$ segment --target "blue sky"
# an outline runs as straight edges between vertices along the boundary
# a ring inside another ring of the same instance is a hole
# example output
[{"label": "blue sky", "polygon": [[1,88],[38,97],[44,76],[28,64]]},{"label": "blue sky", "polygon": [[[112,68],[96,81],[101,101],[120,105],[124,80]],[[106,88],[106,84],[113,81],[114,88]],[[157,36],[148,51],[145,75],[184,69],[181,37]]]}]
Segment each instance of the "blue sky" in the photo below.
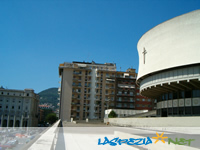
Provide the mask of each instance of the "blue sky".
[{"label": "blue sky", "polygon": [[10,89],[19,89],[32,88],[37,93],[45,89],[59,86],[58,67],[60,63],[76,61],[86,61],[91,62],[92,60],[98,63],[113,62],[117,64],[117,70],[121,68],[124,72],[127,68],[132,67],[138,70],[138,64],[137,43],[141,36],[150,29],[159,24],[167,20],[177,16],[200,8],[200,0],[90,0],[71,1],[63,0],[1,0],[0,5],[0,84]]}]

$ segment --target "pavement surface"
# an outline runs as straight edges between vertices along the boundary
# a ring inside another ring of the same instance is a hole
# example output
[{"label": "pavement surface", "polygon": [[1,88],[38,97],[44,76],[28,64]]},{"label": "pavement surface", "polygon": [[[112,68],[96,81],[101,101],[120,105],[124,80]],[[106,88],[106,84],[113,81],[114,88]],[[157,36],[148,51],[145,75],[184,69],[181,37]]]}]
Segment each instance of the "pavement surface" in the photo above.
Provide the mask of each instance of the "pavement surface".
[{"label": "pavement surface", "polygon": [[[152,129],[145,129],[130,127],[118,127],[114,126],[106,125],[103,123],[77,123],[77,124],[69,122],[63,122],[63,127],[59,127],[59,132],[57,136],[57,139],[56,150],[110,150],[148,150],[136,145],[132,146],[125,144],[120,145],[112,146],[108,144],[102,145],[98,145],[98,140],[102,141],[100,143],[104,143],[104,137],[106,137],[110,140],[117,137],[114,136],[114,132],[117,131],[130,134],[135,135],[141,136],[145,138],[146,137],[156,137],[156,131],[160,136],[163,132],[163,131]],[[196,140],[192,141],[190,146],[189,146],[185,148],[189,150],[192,148],[190,147],[200,149],[200,134],[181,133],[165,131],[163,136],[166,136],[174,140],[182,138],[186,139],[194,139]]]}]

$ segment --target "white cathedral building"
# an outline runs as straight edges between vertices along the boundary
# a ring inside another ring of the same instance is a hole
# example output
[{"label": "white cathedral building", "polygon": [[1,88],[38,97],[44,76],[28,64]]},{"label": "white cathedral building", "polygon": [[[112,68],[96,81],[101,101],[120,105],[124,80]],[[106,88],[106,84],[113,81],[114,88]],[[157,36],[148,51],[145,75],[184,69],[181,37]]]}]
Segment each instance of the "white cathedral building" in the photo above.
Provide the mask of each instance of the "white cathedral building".
[{"label": "white cathedral building", "polygon": [[137,82],[140,86],[140,91],[141,95],[157,99],[157,116],[165,117],[170,116],[200,116],[200,10],[196,10],[171,19],[164,22],[158,25],[147,32],[141,37],[139,41],[137,46],[139,57],[139,70],[137,80]]}]

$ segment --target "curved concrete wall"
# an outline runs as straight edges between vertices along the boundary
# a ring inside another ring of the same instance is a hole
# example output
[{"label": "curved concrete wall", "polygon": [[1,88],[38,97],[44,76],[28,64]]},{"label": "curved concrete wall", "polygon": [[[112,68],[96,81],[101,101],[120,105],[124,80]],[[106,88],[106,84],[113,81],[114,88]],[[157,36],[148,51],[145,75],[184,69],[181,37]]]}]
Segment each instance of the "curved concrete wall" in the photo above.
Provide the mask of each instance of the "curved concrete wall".
[{"label": "curved concrete wall", "polygon": [[[137,80],[144,76],[155,72],[160,71],[171,68],[188,65],[200,63],[200,58],[199,60],[200,52],[200,10],[196,10],[186,14],[176,17],[158,25],[150,30],[142,36],[138,43],[137,47],[139,55],[139,70]],[[144,62],[144,57],[143,53],[144,49],[146,50],[145,59],[145,65]]]}]

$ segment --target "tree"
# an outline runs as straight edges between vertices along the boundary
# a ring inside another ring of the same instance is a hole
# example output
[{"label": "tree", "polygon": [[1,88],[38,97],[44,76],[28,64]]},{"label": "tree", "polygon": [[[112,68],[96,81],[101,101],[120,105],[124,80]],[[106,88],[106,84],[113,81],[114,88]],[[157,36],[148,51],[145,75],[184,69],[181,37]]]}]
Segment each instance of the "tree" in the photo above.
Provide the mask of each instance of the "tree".
[{"label": "tree", "polygon": [[58,118],[55,113],[51,113],[49,114],[48,114],[45,120],[47,121],[45,122],[49,122],[51,124],[55,123],[58,119]]},{"label": "tree", "polygon": [[116,118],[117,117],[117,113],[116,115],[115,111],[112,110],[109,114],[108,117],[111,118]]}]

